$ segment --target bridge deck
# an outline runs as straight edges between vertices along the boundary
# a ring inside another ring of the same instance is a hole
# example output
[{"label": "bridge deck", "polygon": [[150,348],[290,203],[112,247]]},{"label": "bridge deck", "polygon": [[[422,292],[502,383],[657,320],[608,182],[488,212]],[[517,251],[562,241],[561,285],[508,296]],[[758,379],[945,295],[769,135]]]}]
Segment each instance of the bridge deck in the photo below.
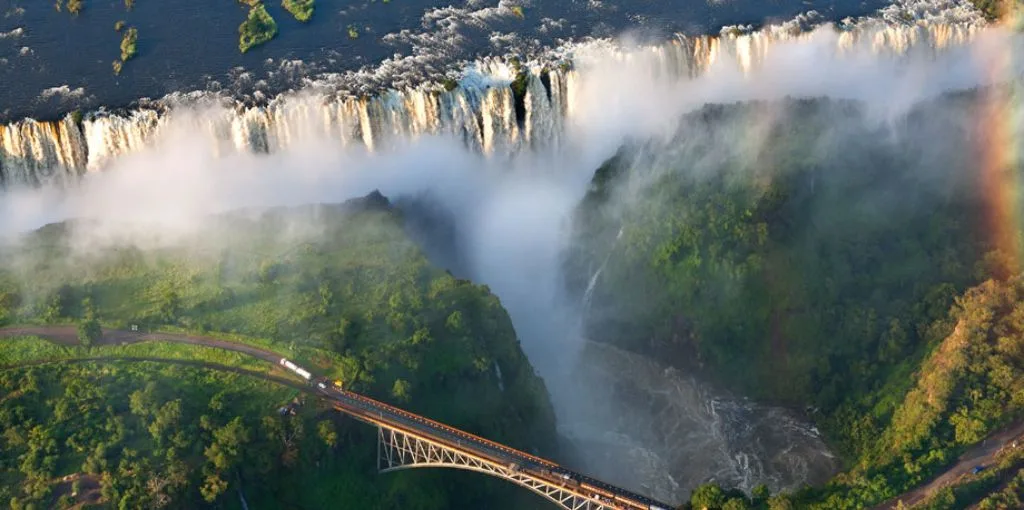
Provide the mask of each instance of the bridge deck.
[{"label": "bridge deck", "polygon": [[564,468],[553,462],[486,439],[350,391],[327,386],[316,390],[335,403],[337,409],[356,418],[375,425],[382,424],[442,443],[454,449],[462,450],[500,464],[515,463],[535,476],[546,479],[555,484],[564,483],[567,476],[583,490],[635,509],[671,509],[671,506]]}]

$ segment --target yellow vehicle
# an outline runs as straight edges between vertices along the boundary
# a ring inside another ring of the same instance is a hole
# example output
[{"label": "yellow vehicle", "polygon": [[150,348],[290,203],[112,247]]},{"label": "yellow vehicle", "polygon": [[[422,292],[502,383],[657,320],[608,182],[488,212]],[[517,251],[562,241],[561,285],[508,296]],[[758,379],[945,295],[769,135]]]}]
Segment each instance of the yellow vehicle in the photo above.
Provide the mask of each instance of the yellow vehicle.
[{"label": "yellow vehicle", "polygon": [[334,382],[334,386],[339,389],[343,389],[343,384],[342,380],[335,380]]}]

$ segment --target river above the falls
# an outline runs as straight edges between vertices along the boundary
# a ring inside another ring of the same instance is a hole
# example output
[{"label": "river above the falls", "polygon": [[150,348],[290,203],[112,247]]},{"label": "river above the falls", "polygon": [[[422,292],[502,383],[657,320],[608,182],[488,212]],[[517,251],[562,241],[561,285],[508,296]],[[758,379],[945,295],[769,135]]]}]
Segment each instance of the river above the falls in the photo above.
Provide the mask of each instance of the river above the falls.
[{"label": "river above the falls", "polygon": [[[0,76],[5,76],[0,92],[0,123],[27,117],[50,119],[76,109],[119,108],[139,100],[195,91],[219,91],[244,100],[257,100],[302,87],[308,79],[360,70],[346,87],[359,94],[385,85],[401,89],[420,80],[435,79],[460,61],[507,53],[532,54],[568,41],[591,37],[613,37],[627,30],[661,37],[678,31],[693,34],[716,33],[721,26],[736,24],[760,24],[768,20],[788,19],[810,9],[831,20],[867,14],[887,3],[877,0],[781,0],[769,3],[746,0],[674,3],[615,0],[593,1],[581,0],[540,2],[403,0],[318,1],[309,23],[299,23],[275,1],[263,3],[279,28],[274,39],[243,54],[238,49],[238,31],[248,8],[239,2],[135,2],[129,11],[122,2],[85,2],[80,14],[55,9],[54,2],[4,0],[0,2]],[[121,34],[114,30],[117,22],[138,29],[137,53],[116,76],[111,63],[119,57]]]}]

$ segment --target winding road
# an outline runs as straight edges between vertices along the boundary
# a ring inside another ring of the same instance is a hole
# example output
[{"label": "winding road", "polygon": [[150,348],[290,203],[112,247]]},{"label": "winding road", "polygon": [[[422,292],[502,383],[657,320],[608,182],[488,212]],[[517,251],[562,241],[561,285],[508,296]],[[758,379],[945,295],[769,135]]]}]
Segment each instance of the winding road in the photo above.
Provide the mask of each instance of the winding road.
[{"label": "winding road", "polygon": [[[282,356],[272,351],[245,344],[204,336],[168,333],[146,333],[104,328],[100,339],[94,345],[121,345],[151,341],[162,341],[198,345],[243,353],[276,365]],[[86,357],[34,361],[16,364],[18,367],[43,365],[57,363],[78,363],[94,361],[141,361],[167,363],[206,368],[256,377],[294,388],[309,393],[314,393],[307,383],[295,379],[213,362],[144,356],[126,356],[122,355],[108,356],[97,355]],[[74,346],[80,345],[76,327],[72,326],[30,326],[0,328],[0,339],[21,336],[31,336],[41,338],[61,345]]]},{"label": "winding road", "polygon": [[[275,364],[281,359],[281,355],[272,351],[245,344],[204,336],[169,333],[148,333],[102,328],[102,338],[96,341],[95,345],[114,345],[152,341],[164,341],[200,345],[244,353]],[[64,345],[80,345],[76,326],[27,326],[25,327],[14,327],[0,328],[0,338],[18,336],[34,336]]]},{"label": "winding road", "polygon": [[[42,366],[51,364],[82,363],[103,361],[157,362],[217,370],[217,371],[228,372],[264,379],[279,384],[291,387],[312,394],[316,394],[308,386],[292,379],[232,366],[212,362],[166,358],[139,356],[97,356],[93,357],[35,361],[18,364],[17,368],[36,366]],[[0,365],[0,369],[7,368]]]},{"label": "winding road", "polygon": [[989,466],[994,463],[999,454],[1009,445],[1016,444],[1024,448],[1024,421],[1020,421],[988,437],[982,442],[977,444],[959,457],[957,463],[929,482],[873,508],[872,510],[887,510],[897,508],[898,503],[902,501],[904,507],[910,508],[924,501],[939,490],[954,483],[959,479],[970,472],[976,465]]},{"label": "winding road", "polygon": [[[473,462],[490,465],[490,474],[508,479],[527,487],[565,508],[593,509],[666,510],[672,506],[565,468],[555,463],[353,392],[349,390],[336,387],[328,380],[316,377],[294,365],[289,368],[308,380],[307,384],[270,375],[202,361],[122,356],[97,357],[22,363],[18,366],[37,364],[121,359],[178,363],[212,368],[262,377],[320,395],[330,401],[337,410],[380,429],[381,438],[386,430],[426,445],[403,453],[403,445],[395,445],[403,462],[410,456],[439,448],[448,452],[448,466],[468,466]],[[282,359],[280,354],[253,346],[209,337],[167,333],[149,333],[104,329],[94,345],[115,345],[148,341],[167,341],[206,346],[244,353],[277,366]],[[75,326],[29,326],[0,328],[0,337],[33,336],[66,345],[80,345]],[[456,455],[460,459],[461,465],[455,462]]]},{"label": "winding road", "polygon": [[[873,508],[873,510],[887,510],[896,508],[901,501],[908,508],[920,503],[939,490],[955,482],[976,466],[992,464],[1000,453],[1010,444],[1024,444],[1024,421],[1020,421],[990,436],[960,456],[957,463],[929,482]],[[542,461],[483,439],[349,392],[326,387],[319,392],[351,409],[347,411],[358,416],[361,410],[377,414],[385,411],[395,420],[442,432],[460,440],[475,443],[487,450],[493,449],[505,454],[516,453],[512,457],[521,462]],[[147,333],[104,328],[95,345],[120,345],[150,341],[163,341],[199,345],[243,353],[276,365],[282,356],[278,353],[250,345],[204,336],[169,333]],[[44,360],[19,364],[18,366],[42,365],[52,363],[70,363],[117,360],[162,362],[216,369],[265,379],[310,393],[319,393],[306,383],[279,376],[211,362],[138,356],[96,356],[58,360]],[[80,345],[76,326],[26,326],[0,328],[0,338],[20,336],[33,336],[64,345]],[[576,477],[614,490],[618,489],[574,473]],[[639,500],[647,500],[632,494],[628,494]]]}]

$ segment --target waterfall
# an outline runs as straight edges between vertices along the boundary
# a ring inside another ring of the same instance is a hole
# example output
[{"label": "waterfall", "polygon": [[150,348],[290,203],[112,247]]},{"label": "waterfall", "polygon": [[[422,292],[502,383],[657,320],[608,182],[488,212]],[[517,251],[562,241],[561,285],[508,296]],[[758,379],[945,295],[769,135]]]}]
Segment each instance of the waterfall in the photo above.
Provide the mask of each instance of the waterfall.
[{"label": "waterfall", "polygon": [[[891,56],[905,55],[918,46],[934,52],[970,42],[985,25],[969,18],[952,23],[942,19],[896,24],[877,19],[801,31],[785,24],[752,31],[739,27],[726,27],[719,36],[677,36],[663,44],[630,50],[607,40],[567,45],[555,52],[562,62],[515,67],[492,57],[467,65],[467,77],[450,92],[431,85],[400,91],[390,90],[373,97],[353,97],[323,93],[285,94],[262,106],[224,105],[222,98],[208,98],[209,107],[220,113],[191,120],[193,132],[207,133],[217,152],[274,152],[312,137],[325,137],[346,145],[359,144],[372,151],[387,147],[389,141],[433,134],[455,135],[471,149],[487,155],[512,153],[520,149],[558,148],[564,132],[576,113],[580,76],[568,63],[597,50],[601,57],[633,67],[628,72],[644,71],[655,78],[694,79],[717,66],[732,66],[747,75],[756,69],[778,45],[805,42],[831,30],[834,52],[838,57],[858,49]],[[103,170],[118,156],[138,151],[163,132],[183,108],[178,96],[155,102],[158,107],[115,113],[70,114],[57,121],[45,122],[28,119],[0,126],[0,181],[6,187],[68,186],[84,173]],[[527,74],[524,97],[516,98],[510,85],[518,72]]]},{"label": "waterfall", "polygon": [[620,228],[612,244],[599,267],[592,275],[584,292],[582,300],[582,309],[585,316],[590,310],[592,298],[601,274],[605,268],[611,257],[617,244],[622,237],[624,229]]},{"label": "waterfall", "polygon": [[0,181],[6,187],[19,184],[33,186],[68,185],[86,164],[88,142],[72,117],[68,116],[58,122],[40,122],[30,119],[9,125],[0,127]]}]

